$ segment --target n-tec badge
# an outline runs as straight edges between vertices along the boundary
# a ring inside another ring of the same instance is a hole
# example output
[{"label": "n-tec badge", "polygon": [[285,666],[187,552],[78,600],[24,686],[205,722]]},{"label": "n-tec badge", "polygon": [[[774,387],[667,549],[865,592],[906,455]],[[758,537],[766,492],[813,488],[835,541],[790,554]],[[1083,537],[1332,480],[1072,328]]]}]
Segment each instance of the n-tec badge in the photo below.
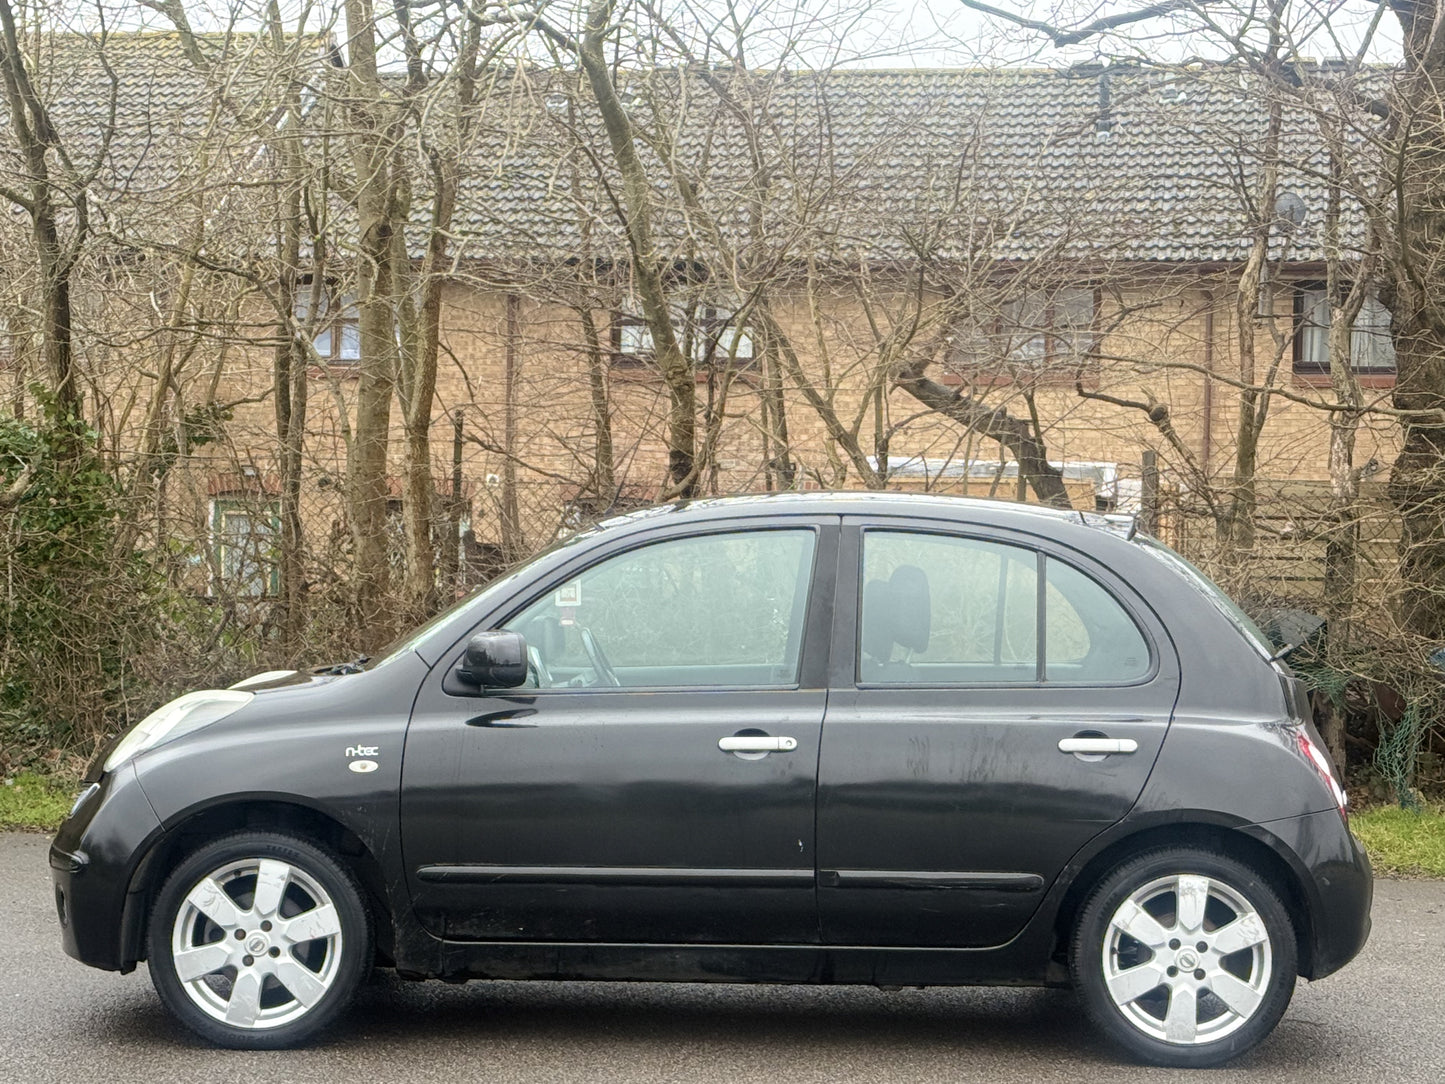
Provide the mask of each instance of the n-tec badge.
[{"label": "n-tec badge", "polygon": [[362,773],[368,773],[376,770],[379,766],[376,761],[363,759],[350,761],[348,765],[353,772]]}]

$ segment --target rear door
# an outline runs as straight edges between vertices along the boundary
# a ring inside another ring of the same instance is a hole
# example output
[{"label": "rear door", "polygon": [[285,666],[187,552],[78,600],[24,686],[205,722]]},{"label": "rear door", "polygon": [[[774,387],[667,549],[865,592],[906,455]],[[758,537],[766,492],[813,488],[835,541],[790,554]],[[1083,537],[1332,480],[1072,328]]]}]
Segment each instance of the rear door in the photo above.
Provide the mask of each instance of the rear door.
[{"label": "rear door", "polygon": [[946,528],[936,523],[851,519],[843,531],[830,698],[824,725],[819,774],[818,850],[820,915],[826,943],[974,946],[1000,945],[1021,930],[1070,856],[1096,834],[1121,819],[1137,799],[1160,748],[1179,689],[1178,662],[1162,627],[1140,598],[1087,556],[1028,535]]}]

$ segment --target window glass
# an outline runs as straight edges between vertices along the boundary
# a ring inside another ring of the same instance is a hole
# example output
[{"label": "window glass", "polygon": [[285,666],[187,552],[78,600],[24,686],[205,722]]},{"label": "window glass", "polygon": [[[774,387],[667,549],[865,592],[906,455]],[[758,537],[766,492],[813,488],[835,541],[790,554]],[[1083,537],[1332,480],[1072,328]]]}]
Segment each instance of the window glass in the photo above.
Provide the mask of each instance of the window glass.
[{"label": "window glass", "polygon": [[865,534],[858,673],[863,683],[1033,683],[1039,680],[1064,683],[1115,683],[1135,681],[1148,675],[1151,663],[1147,641],[1124,607],[1096,581],[1068,565],[1049,558],[1045,563],[1043,606],[1045,666],[1038,666],[1039,555],[1031,549],[959,537],[907,532],[870,531]]},{"label": "window glass", "polygon": [[1046,680],[1053,682],[1128,682],[1144,677],[1150,668],[1149,647],[1131,617],[1106,589],[1079,571],[1057,560],[1046,560],[1045,630]]},{"label": "window glass", "polygon": [[213,507],[213,530],[217,553],[217,568],[221,585],[228,594],[256,597],[273,594],[277,591],[278,570],[276,564],[275,545],[279,527],[276,508],[270,504],[254,507],[217,501]]},{"label": "window glass", "polygon": [[[1351,365],[1355,371],[1365,373],[1393,373],[1397,364],[1390,329],[1390,314],[1372,290],[1364,299],[1351,331]],[[1296,334],[1296,368],[1305,371],[1329,372],[1329,331],[1331,316],[1327,293],[1323,287],[1303,287],[1298,290],[1298,326]]]},{"label": "window glass", "polygon": [[602,562],[535,602],[505,625],[526,637],[531,667],[527,685],[544,688],[780,685],[797,682],[807,596],[815,543],[812,530],[757,530],[666,541],[635,549]]},{"label": "window glass", "polygon": [[865,534],[863,589],[860,624],[859,679],[865,682],[1033,682],[1037,680],[1037,556],[1032,550],[963,538],[916,533],[871,531]]}]

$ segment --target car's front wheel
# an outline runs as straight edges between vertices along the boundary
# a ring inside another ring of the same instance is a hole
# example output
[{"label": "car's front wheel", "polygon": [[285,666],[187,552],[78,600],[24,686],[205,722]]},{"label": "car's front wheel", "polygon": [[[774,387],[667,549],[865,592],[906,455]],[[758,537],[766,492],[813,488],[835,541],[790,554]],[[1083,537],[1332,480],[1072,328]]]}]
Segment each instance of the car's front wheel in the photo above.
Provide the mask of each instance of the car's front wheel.
[{"label": "car's front wheel", "polygon": [[182,861],[162,887],[151,915],[149,965],[153,982],[163,1002],[187,1026],[212,1042],[226,1047],[276,1049],[304,1042],[333,1020],[346,1006],[373,960],[370,918],[354,875],[329,852],[305,840],[269,833],[241,832],[205,845]]},{"label": "car's front wheel", "polygon": [[1259,872],[1225,855],[1194,848],[1163,848],[1134,857],[1104,879],[1086,902],[1077,925],[1071,956],[1073,978],[1092,1020],[1113,1039],[1145,1062],[1178,1067],[1204,1067],[1220,1064],[1254,1047],[1274,1028],[1289,1003],[1295,984],[1297,957],[1294,929],[1276,890]]}]

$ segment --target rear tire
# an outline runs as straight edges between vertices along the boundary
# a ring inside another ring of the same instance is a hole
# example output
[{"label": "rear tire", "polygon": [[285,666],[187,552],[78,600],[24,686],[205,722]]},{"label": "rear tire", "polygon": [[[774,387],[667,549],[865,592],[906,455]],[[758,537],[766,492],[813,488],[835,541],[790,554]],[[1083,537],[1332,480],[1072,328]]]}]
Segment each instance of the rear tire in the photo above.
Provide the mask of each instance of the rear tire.
[{"label": "rear tire", "polygon": [[189,1028],[216,1045],[240,1049],[279,1049],[305,1043],[344,1011],[374,960],[372,922],[354,875],[333,854],[311,842],[278,834],[246,831],[226,836],[193,852],[174,870],[158,894],[149,923],[149,970],[162,1003]]},{"label": "rear tire", "polygon": [[1273,1030],[1291,1000],[1298,968],[1294,927],[1276,889],[1258,871],[1219,852],[1172,846],[1143,853],[1116,869],[1093,891],[1080,914],[1071,951],[1071,973],[1089,1016],[1102,1031],[1139,1060],[1172,1068],[1217,1066],[1255,1047]]}]

